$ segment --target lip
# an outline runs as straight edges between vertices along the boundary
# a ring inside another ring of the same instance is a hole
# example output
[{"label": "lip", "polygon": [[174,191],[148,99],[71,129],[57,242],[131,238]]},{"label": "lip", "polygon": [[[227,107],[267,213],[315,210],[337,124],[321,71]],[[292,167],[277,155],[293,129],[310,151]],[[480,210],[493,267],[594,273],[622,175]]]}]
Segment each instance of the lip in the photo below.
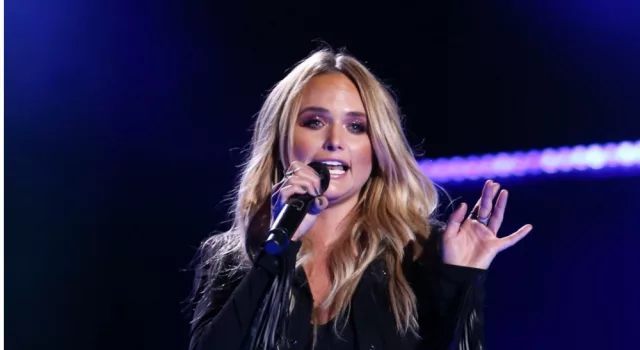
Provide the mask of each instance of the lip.
[{"label": "lip", "polygon": [[332,158],[326,158],[322,159],[317,159],[313,161],[318,162],[338,162],[340,163],[346,168],[344,173],[340,174],[330,174],[330,179],[337,180],[342,178],[346,176],[347,174],[351,169],[351,167],[348,162],[340,159]]},{"label": "lip", "polygon": [[349,166],[343,173],[339,174],[330,174],[330,179],[333,180],[338,180],[343,178],[346,177],[351,170],[351,169]]},{"label": "lip", "polygon": [[339,174],[330,174],[330,178],[333,179],[339,179],[346,176],[347,174],[350,170],[351,169],[349,169],[344,172],[345,173]]},{"label": "lip", "polygon": [[314,161],[319,162],[330,162],[330,161],[334,162],[338,162],[345,166],[349,169],[350,169],[350,166],[348,162],[340,159],[331,158],[333,159],[318,159]]}]

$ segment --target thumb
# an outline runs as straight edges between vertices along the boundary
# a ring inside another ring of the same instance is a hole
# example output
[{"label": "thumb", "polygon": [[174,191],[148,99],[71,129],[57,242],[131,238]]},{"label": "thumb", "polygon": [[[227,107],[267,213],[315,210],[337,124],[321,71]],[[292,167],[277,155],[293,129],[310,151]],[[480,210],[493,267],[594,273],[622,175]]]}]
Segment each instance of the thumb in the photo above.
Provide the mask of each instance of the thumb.
[{"label": "thumb", "polygon": [[455,237],[457,234],[465,218],[467,207],[466,203],[461,203],[459,206],[450,216],[444,232],[443,234],[444,238]]},{"label": "thumb", "polygon": [[313,202],[310,210],[309,213],[315,215],[319,214],[322,211],[328,206],[328,200],[325,196],[321,195],[316,197]]}]

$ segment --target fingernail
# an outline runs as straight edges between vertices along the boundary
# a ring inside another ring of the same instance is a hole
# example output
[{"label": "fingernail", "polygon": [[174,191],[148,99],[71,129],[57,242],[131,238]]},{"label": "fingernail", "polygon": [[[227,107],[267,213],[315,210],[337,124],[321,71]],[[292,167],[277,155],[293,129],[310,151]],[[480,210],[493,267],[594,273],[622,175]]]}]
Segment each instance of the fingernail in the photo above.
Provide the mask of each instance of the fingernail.
[{"label": "fingernail", "polygon": [[317,200],[317,204],[318,206],[322,206],[323,205],[323,201],[321,197],[318,197]]}]

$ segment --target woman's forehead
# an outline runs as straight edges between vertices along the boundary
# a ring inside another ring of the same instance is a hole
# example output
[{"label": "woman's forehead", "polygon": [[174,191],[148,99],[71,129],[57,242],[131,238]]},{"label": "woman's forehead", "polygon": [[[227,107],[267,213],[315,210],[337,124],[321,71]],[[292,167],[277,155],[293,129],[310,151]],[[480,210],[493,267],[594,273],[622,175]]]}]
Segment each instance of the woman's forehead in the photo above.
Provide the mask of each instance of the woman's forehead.
[{"label": "woman's forehead", "polygon": [[347,77],[343,74],[339,73],[332,73],[315,76],[309,81],[303,90],[300,103],[300,109],[302,110],[308,107],[312,107],[323,108],[331,112],[336,112],[340,109],[340,112],[357,112],[364,113],[364,106],[358,90],[355,84]]}]

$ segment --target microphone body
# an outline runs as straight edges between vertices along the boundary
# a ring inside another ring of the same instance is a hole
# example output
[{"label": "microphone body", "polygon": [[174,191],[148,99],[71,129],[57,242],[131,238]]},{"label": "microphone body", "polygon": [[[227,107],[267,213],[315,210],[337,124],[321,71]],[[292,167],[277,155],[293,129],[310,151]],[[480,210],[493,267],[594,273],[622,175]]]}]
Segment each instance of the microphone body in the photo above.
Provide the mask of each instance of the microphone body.
[{"label": "microphone body", "polygon": [[[270,254],[279,254],[288,244],[290,240],[311,208],[315,197],[307,193],[303,194],[296,194],[291,196],[283,207],[274,221],[268,233],[268,237],[264,244],[264,249]],[[330,177],[329,170],[325,164],[318,162],[313,162],[308,165],[315,170],[320,178],[321,186],[320,190],[322,194],[328,188]]]}]

